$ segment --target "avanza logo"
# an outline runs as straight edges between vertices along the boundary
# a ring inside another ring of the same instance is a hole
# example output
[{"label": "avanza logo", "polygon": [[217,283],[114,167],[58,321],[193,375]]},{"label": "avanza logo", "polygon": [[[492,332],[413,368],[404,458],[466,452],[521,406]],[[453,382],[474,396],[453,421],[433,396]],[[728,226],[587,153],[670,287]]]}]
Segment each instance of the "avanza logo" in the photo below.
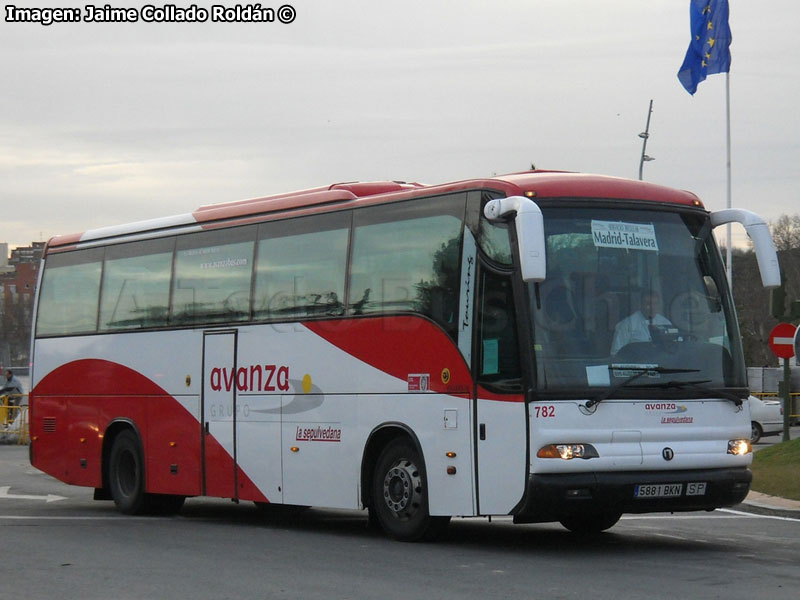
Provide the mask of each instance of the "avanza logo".
[{"label": "avanza logo", "polygon": [[236,370],[216,367],[211,370],[210,377],[211,390],[218,391],[224,390],[230,392],[235,384],[238,392],[245,392],[260,391],[264,392],[285,391],[290,391],[289,376],[289,367],[284,365],[264,364],[266,365],[252,365],[248,367],[240,367]]},{"label": "avanza logo", "polygon": [[645,411],[656,411],[672,413],[682,413],[687,412],[688,408],[684,405],[678,405],[675,403],[665,402],[667,403],[645,403]]}]

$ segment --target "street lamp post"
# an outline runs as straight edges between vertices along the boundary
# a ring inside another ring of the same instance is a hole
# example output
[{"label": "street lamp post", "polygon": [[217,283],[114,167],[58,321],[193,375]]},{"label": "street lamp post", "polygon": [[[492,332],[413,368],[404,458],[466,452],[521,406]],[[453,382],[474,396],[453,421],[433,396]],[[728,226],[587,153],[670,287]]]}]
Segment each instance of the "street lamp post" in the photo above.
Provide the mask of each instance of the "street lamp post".
[{"label": "street lamp post", "polygon": [[656,159],[646,154],[646,146],[649,135],[649,127],[653,104],[653,100],[651,98],[649,105],[645,131],[639,134],[639,137],[643,139],[643,143],[639,168],[639,180],[643,180],[643,163],[651,161]]}]

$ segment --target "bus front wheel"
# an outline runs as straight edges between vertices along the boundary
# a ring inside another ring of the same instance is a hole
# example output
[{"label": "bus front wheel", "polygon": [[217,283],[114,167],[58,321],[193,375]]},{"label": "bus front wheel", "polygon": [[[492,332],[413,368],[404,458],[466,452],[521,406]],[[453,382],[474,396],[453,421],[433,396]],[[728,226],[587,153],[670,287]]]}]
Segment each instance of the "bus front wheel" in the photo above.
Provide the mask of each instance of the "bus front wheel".
[{"label": "bus front wheel", "polygon": [[618,522],[621,516],[621,512],[612,511],[606,513],[592,514],[572,515],[561,520],[561,524],[567,529],[574,533],[581,534],[597,534],[610,528]]},{"label": "bus front wheel", "polygon": [[427,486],[423,462],[418,452],[409,441],[398,439],[386,446],[379,456],[373,477],[372,508],[374,517],[386,533],[393,538],[402,541],[430,540],[441,534],[449,521],[449,517],[433,517],[429,515]]}]

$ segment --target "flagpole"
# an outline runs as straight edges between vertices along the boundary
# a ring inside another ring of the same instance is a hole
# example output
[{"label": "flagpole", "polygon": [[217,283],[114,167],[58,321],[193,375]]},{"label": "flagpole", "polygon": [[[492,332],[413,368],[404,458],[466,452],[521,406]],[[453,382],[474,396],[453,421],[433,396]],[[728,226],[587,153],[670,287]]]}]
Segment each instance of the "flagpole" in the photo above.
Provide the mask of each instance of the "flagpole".
[{"label": "flagpole", "polygon": [[[729,70],[725,72],[726,103],[726,127],[727,171],[727,208],[730,209],[732,205],[731,149],[731,130],[730,107],[730,85]],[[726,271],[729,284],[731,291],[733,290],[732,255],[731,226],[729,222],[726,227],[727,231],[726,254]]]}]

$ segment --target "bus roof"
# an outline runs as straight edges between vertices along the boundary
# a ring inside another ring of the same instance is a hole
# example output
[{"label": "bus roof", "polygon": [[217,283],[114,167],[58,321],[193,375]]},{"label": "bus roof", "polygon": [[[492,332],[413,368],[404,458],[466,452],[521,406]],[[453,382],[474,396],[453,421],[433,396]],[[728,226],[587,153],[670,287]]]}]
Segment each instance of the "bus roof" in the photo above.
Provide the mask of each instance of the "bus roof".
[{"label": "bus roof", "polygon": [[404,200],[422,196],[439,195],[469,190],[490,189],[510,195],[524,195],[537,198],[556,198],[560,197],[639,200],[703,207],[696,194],[650,183],[610,176],[554,171],[528,171],[487,178],[432,185],[394,181],[337,183],[327,186],[270,196],[203,206],[190,213],[94,229],[81,233],[53,237],[48,243],[48,250],[59,251],[72,249],[85,244],[92,245],[107,242],[147,238],[179,232],[197,231],[235,224],[243,224],[281,218],[289,214],[298,215]]}]

